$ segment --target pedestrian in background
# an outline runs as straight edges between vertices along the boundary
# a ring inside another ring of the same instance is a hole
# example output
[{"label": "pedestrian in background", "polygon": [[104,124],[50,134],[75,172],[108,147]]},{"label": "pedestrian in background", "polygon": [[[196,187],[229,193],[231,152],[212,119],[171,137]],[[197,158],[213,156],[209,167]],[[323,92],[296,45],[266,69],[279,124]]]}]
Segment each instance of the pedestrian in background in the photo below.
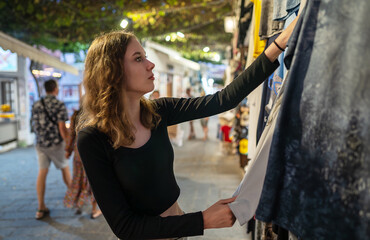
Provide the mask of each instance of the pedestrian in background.
[{"label": "pedestrian in background", "polygon": [[285,47],[296,21],[296,20],[276,38],[276,44],[271,45],[240,75],[225,88],[214,94],[196,98],[161,98],[150,101],[143,96],[154,90],[154,77],[153,70],[155,65],[147,59],[145,50],[133,34],[122,31],[116,31],[99,36],[92,42],[86,57],[83,83],[85,91],[82,114],[79,121],[77,146],[87,175],[97,201],[109,225],[117,237],[121,239],[156,239],[165,238],[178,239],[182,237],[200,235],[204,234],[204,229],[230,227],[234,224],[235,218],[227,204],[235,201],[235,197],[218,201],[206,210],[192,213],[184,213],[177,202],[180,192],[173,170],[174,152],[167,133],[168,126],[217,114],[232,109],[280,66],[276,59]]},{"label": "pedestrian in background", "polygon": [[[208,138],[208,125],[209,117],[204,117],[206,118],[202,118],[200,121],[203,131],[204,135],[203,139],[205,142]],[[200,97],[205,96],[205,92],[206,91],[202,90],[200,96],[202,96]]]},{"label": "pedestrian in background", "polygon": [[32,112],[31,121],[32,127],[36,135],[36,151],[38,156],[39,170],[36,183],[36,187],[38,202],[38,209],[35,216],[37,220],[41,219],[50,213],[48,208],[47,208],[44,200],[46,187],[46,180],[50,164],[52,161],[57,169],[61,169],[64,182],[67,188],[71,185],[71,179],[70,170],[68,165],[68,161],[65,157],[64,151],[65,147],[65,142],[68,137],[67,129],[65,123],[68,119],[67,111],[63,102],[59,101],[56,97],[59,92],[58,84],[55,80],[52,79],[45,81],[44,86],[46,93],[46,97],[42,98],[32,106]]},{"label": "pedestrian in background", "polygon": [[149,99],[151,100],[158,99],[160,97],[160,93],[159,90],[154,90],[152,94],[150,95]]},{"label": "pedestrian in background", "polygon": [[[194,121],[189,121],[190,129],[189,133],[188,140],[191,140],[196,138],[193,122]],[[186,88],[186,94],[187,98],[193,98],[193,97],[191,93],[191,88],[189,87],[190,88]]]},{"label": "pedestrian in background", "polygon": [[92,206],[91,214],[90,216],[92,220],[100,216],[102,213],[98,207],[89,183],[78,152],[76,144],[76,128],[79,118],[81,112],[81,108],[74,112],[71,118],[70,129],[70,136],[65,150],[66,150],[65,157],[69,158],[74,151],[73,164],[73,173],[72,182],[66,193],[64,200],[64,205],[69,208],[76,208],[76,214],[81,214],[83,205],[87,202],[90,202]]}]

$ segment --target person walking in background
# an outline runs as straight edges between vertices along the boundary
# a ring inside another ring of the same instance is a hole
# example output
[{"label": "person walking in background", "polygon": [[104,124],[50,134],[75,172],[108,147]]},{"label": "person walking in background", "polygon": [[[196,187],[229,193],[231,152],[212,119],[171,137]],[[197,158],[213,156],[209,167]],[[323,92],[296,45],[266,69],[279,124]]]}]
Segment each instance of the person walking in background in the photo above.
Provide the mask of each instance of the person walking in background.
[{"label": "person walking in background", "polygon": [[80,158],[79,154],[77,150],[76,141],[76,128],[79,118],[81,112],[81,108],[74,112],[71,118],[70,131],[70,136],[65,150],[66,150],[65,157],[69,158],[74,151],[73,164],[73,176],[71,185],[68,189],[65,196],[64,201],[64,205],[69,208],[76,208],[76,214],[81,214],[83,205],[87,202],[91,202],[92,207],[90,219],[94,219],[100,216],[102,213],[98,207],[89,183]]},{"label": "person walking in background", "polygon": [[46,185],[46,179],[51,161],[52,161],[57,169],[61,169],[64,182],[67,188],[71,185],[71,179],[70,170],[68,164],[68,160],[64,156],[65,142],[68,137],[67,129],[65,123],[68,119],[66,108],[63,102],[59,101],[56,97],[59,92],[58,84],[55,80],[52,79],[45,81],[44,86],[46,93],[46,97],[42,98],[32,106],[32,112],[31,121],[32,127],[36,135],[36,151],[38,156],[39,170],[36,183],[36,187],[38,202],[38,209],[35,216],[37,220],[41,219],[49,214],[49,210],[46,206],[44,201]]},{"label": "person walking in background", "polygon": [[83,101],[83,110],[79,121],[77,142],[78,150],[95,197],[104,216],[115,235],[121,239],[158,239],[169,238],[176,239],[188,236],[202,235],[205,229],[231,227],[235,221],[235,217],[232,213],[228,204],[234,201],[235,197],[218,201],[205,210],[191,213],[184,213],[177,202],[180,192],[174,173],[174,151],[167,133],[167,127],[173,125],[218,114],[234,108],[251,92],[279,67],[277,58],[285,47],[295,24],[291,24],[276,38],[276,45],[272,44],[240,75],[221,91],[214,94],[196,98],[161,98],[154,100],[147,100],[144,95],[154,90],[154,63],[148,60],[144,49],[134,34],[123,31],[114,31],[97,37],[92,43],[86,55],[83,83],[85,94]]},{"label": "person walking in background", "polygon": [[150,95],[149,99],[151,100],[158,99],[160,97],[160,93],[159,90],[154,90],[152,94]]},{"label": "person walking in background", "polygon": [[[202,118],[200,121],[203,131],[204,135],[203,139],[205,142],[208,138],[208,125],[209,117],[205,117],[207,118]],[[205,96],[205,92],[206,91],[202,90],[200,96],[202,96],[200,97]]]},{"label": "person walking in background", "polygon": [[[188,135],[188,140],[191,140],[196,138],[193,122],[194,121],[189,121],[190,126],[189,137]],[[192,98],[193,97],[191,93],[191,88],[189,87],[190,88],[186,88],[186,95],[188,98]]]},{"label": "person walking in background", "polygon": [[232,149],[233,151],[232,145],[232,141],[230,137],[230,133],[232,128],[232,119],[228,119],[223,116],[226,116],[227,114],[224,115],[219,118],[220,124],[222,147],[222,152],[227,155],[232,154]]}]

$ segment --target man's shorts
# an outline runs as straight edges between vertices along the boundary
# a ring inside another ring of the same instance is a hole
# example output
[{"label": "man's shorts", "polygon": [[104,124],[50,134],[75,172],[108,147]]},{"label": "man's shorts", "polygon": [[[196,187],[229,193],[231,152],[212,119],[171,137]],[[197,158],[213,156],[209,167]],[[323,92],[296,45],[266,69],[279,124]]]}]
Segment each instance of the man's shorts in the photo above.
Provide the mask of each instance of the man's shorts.
[{"label": "man's shorts", "polygon": [[68,159],[65,158],[65,144],[64,142],[60,143],[61,144],[51,146],[46,148],[47,147],[36,146],[36,150],[37,152],[39,165],[40,169],[49,168],[51,161],[53,162],[57,169],[62,169],[68,166]]}]

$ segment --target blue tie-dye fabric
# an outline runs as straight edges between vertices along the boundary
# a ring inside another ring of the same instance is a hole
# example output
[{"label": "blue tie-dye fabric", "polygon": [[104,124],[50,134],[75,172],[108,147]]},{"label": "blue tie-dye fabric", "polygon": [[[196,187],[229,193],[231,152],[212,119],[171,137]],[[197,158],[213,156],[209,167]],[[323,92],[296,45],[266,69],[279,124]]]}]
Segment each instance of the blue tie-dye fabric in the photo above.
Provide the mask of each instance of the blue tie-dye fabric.
[{"label": "blue tie-dye fabric", "polygon": [[274,3],[273,10],[273,20],[278,21],[285,20],[295,12],[299,10],[299,7],[301,0],[274,0],[273,3]]},{"label": "blue tie-dye fabric", "polygon": [[304,239],[370,239],[370,68],[370,26],[370,1],[356,0],[349,1],[341,0],[309,0],[289,43],[289,49],[286,55],[286,62],[290,68],[287,78],[287,86],[277,125],[274,134],[265,181],[259,205],[256,214],[258,220],[276,223]]}]

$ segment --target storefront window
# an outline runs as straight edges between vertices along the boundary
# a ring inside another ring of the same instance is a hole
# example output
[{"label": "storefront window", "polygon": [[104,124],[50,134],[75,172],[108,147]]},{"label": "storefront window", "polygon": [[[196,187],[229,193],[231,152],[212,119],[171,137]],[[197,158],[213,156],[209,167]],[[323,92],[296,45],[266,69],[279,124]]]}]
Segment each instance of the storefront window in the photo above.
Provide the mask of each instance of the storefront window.
[{"label": "storefront window", "polygon": [[15,104],[16,98],[16,90],[15,81],[11,80],[5,80],[0,79],[0,106],[7,105],[9,106],[9,111],[7,112],[14,112],[16,107],[16,102]]}]

